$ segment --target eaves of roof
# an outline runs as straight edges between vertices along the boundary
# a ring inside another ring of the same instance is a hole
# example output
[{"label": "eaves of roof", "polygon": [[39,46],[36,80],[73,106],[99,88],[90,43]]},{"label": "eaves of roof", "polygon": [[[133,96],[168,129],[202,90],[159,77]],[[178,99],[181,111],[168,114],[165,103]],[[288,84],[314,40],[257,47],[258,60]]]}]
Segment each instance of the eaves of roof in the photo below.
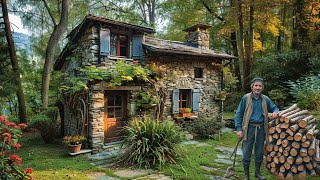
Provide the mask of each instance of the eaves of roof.
[{"label": "eaves of roof", "polygon": [[209,49],[199,48],[193,47],[186,45],[181,42],[159,39],[151,37],[145,37],[145,41],[143,42],[143,46],[148,50],[152,52],[159,52],[168,53],[179,54],[190,55],[195,56],[210,57],[225,59],[237,59],[237,57],[221,52],[219,52]]}]

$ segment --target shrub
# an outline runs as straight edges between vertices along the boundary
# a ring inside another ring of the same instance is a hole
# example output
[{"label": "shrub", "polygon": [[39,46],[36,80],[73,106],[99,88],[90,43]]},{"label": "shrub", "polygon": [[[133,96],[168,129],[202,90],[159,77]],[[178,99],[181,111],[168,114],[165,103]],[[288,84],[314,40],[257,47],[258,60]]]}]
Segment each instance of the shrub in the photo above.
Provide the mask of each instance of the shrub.
[{"label": "shrub", "polygon": [[290,92],[297,102],[299,106],[300,107],[304,109],[320,111],[320,74],[316,76],[309,76],[301,78],[295,81],[289,81],[288,83],[290,87]]},{"label": "shrub", "polygon": [[29,175],[33,173],[31,168],[26,168],[25,171],[20,170],[17,166],[21,166],[22,160],[22,158],[18,156],[20,155],[14,154],[9,155],[5,151],[13,148],[18,149],[22,146],[18,143],[18,137],[20,137],[22,133],[21,129],[28,127],[24,124],[19,124],[17,125],[13,122],[8,121],[4,117],[0,116],[0,134],[1,132],[0,139],[1,152],[0,165],[0,179],[4,180],[19,179],[31,179],[33,178]]},{"label": "shrub", "polygon": [[55,125],[49,117],[43,113],[42,113],[35,115],[30,118],[29,126],[38,129],[40,132],[41,136],[43,139],[45,143],[53,143],[56,133],[56,127]]},{"label": "shrub", "polygon": [[146,116],[138,118],[135,118],[128,123],[130,124],[123,129],[128,133],[126,137],[123,144],[124,149],[124,153],[119,162],[128,165],[139,165],[140,167],[144,166],[146,168],[156,165],[162,165],[166,163],[175,163],[176,158],[181,154],[181,150],[175,145],[179,142],[182,141],[183,137],[181,130],[174,122],[169,120],[165,120],[161,122]]},{"label": "shrub", "polygon": [[221,116],[220,114],[216,117],[200,117],[190,123],[189,131],[196,134],[197,135],[201,138],[207,139],[208,138],[212,138],[213,136],[213,135],[217,134],[220,129],[221,129],[223,124],[221,120]]}]

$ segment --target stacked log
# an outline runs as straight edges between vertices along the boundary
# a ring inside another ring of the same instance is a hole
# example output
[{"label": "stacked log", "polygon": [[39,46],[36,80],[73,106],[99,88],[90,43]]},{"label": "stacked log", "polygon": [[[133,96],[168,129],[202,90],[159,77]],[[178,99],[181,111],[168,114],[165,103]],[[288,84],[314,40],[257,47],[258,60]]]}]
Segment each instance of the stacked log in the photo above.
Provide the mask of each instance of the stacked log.
[{"label": "stacked log", "polygon": [[267,139],[269,141],[266,146],[266,168],[279,179],[292,179],[296,175],[300,179],[305,179],[307,174],[313,176],[317,176],[317,172],[319,172],[320,166],[320,159],[319,140],[314,137],[320,132],[316,127],[316,120],[314,116],[310,115],[307,110],[302,110],[295,104],[290,107],[280,112],[279,117],[269,122],[268,135]]}]

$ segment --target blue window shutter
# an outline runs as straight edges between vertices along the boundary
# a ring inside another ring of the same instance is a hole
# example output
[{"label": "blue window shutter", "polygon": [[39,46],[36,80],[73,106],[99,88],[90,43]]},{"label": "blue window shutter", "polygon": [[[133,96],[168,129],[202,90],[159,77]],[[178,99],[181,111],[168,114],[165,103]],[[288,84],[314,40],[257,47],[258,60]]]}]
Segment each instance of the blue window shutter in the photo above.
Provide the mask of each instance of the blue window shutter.
[{"label": "blue window shutter", "polygon": [[193,112],[197,112],[199,111],[200,95],[200,90],[198,89],[193,89],[192,102],[192,108]]},{"label": "blue window shutter", "polygon": [[132,40],[132,59],[142,59],[143,52],[142,51],[142,35],[133,35]]},{"label": "blue window shutter", "polygon": [[108,56],[110,52],[110,30],[108,29],[101,28],[100,31],[100,56]]},{"label": "blue window shutter", "polygon": [[179,113],[179,89],[175,89],[173,90],[172,101],[172,112],[175,113]]}]

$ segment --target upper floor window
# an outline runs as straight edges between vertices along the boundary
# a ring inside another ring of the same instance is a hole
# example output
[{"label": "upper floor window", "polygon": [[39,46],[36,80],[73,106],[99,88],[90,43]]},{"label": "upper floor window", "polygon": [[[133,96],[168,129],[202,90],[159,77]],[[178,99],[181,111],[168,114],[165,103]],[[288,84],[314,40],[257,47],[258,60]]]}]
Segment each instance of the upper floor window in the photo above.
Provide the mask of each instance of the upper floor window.
[{"label": "upper floor window", "polygon": [[128,36],[124,35],[117,34],[113,34],[111,33],[110,43],[111,47],[110,46],[111,52],[110,50],[110,55],[117,56],[121,56],[128,57],[129,55],[129,45]]},{"label": "upper floor window", "polygon": [[203,68],[195,67],[194,70],[194,74],[195,78],[203,78]]},{"label": "upper floor window", "polygon": [[101,28],[100,31],[100,56],[104,57],[105,56],[117,56],[136,59],[141,59],[143,55],[142,44],[142,34],[130,34],[130,31],[127,31],[115,32],[107,28]]}]

